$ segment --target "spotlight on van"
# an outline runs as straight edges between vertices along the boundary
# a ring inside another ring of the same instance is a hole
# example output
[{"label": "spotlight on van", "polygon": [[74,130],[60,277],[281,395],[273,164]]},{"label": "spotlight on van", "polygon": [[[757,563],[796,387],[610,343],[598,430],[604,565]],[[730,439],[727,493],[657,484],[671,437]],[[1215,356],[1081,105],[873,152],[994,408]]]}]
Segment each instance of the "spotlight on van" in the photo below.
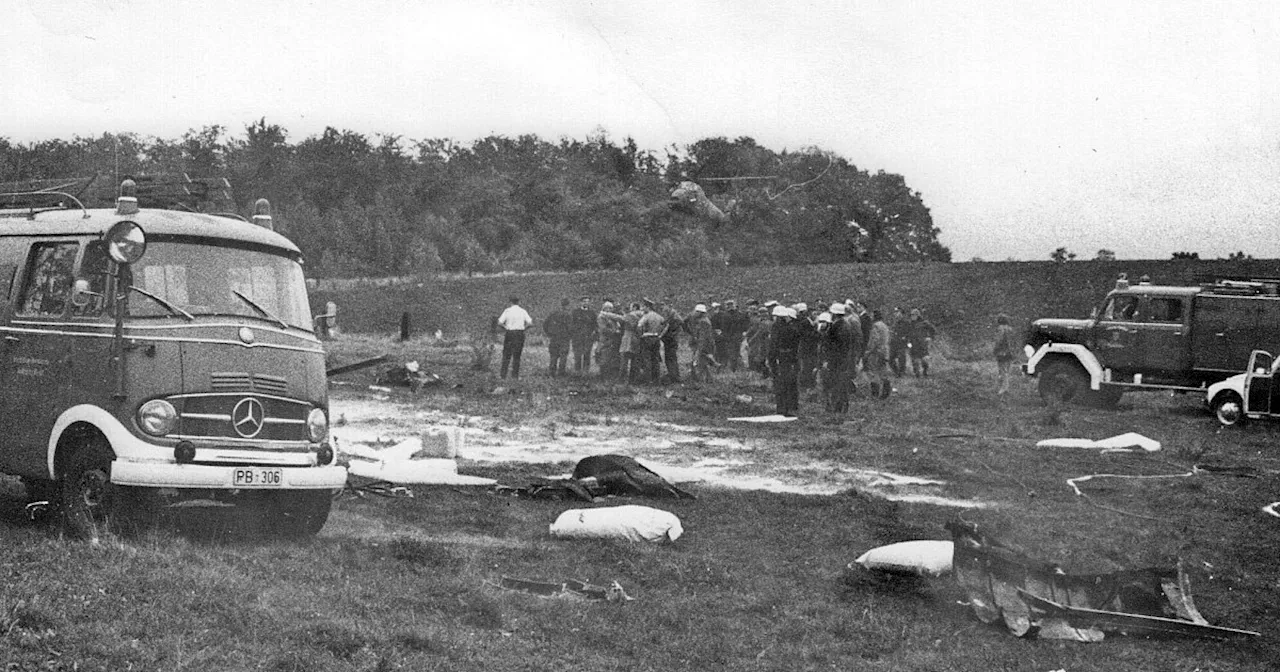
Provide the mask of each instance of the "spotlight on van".
[{"label": "spotlight on van", "polygon": [[124,220],[118,222],[111,227],[106,234],[105,239],[110,257],[119,264],[131,264],[137,262],[144,255],[146,248],[146,237],[141,227],[135,222]]}]

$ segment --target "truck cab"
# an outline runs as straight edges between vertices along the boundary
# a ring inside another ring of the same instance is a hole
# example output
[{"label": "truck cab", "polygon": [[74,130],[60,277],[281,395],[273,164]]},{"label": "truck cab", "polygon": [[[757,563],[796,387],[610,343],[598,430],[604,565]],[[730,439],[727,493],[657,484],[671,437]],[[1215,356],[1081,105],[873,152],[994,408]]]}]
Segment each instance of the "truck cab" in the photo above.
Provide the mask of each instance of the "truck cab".
[{"label": "truck cab", "polygon": [[1028,335],[1026,373],[1040,376],[1040,394],[1047,400],[1075,400],[1113,405],[1124,391],[1135,390],[1203,391],[1210,385],[1245,369],[1251,350],[1280,340],[1280,281],[1265,279],[1214,279],[1195,286],[1157,285],[1146,279],[1132,285],[1123,275],[1088,319],[1042,319],[1034,322]]},{"label": "truck cab", "polygon": [[147,507],[193,500],[260,507],[276,531],[286,536],[313,536],[328,518],[333,492],[345,485],[346,470],[337,464],[329,439],[324,350],[313,332],[299,249],[270,228],[270,205],[260,199],[252,222],[241,218],[148,206],[152,192],[140,199],[135,181],[123,181],[114,208],[86,207],[75,194],[43,190],[0,194],[0,431],[6,438],[0,457],[0,471],[22,478],[33,505],[52,505],[73,533],[92,536],[137,505]]}]

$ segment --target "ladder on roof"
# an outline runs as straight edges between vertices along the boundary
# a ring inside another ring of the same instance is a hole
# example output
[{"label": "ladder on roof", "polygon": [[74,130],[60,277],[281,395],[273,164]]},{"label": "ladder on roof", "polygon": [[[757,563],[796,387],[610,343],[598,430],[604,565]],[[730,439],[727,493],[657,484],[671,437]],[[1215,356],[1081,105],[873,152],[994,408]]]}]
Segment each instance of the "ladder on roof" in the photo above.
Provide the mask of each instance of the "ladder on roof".
[{"label": "ladder on roof", "polygon": [[[41,210],[94,207],[114,207],[120,184],[108,175],[59,179],[45,179],[0,183],[0,210],[7,210],[12,214],[30,214]],[[232,211],[236,210],[229,181],[220,177],[192,177],[184,173],[161,173],[152,175],[129,176],[137,185],[136,193],[140,207],[201,212]]]}]

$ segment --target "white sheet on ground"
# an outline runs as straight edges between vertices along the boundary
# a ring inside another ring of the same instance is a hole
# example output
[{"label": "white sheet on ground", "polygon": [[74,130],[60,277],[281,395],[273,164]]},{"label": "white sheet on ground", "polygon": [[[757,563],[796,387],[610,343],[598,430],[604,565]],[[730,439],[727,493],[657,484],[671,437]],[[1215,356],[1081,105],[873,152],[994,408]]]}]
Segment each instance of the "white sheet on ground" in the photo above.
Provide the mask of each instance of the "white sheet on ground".
[{"label": "white sheet on ground", "polygon": [[1155,452],[1161,450],[1161,443],[1137,433],[1131,432],[1100,440],[1095,440],[1079,438],[1062,438],[1042,440],[1037,443],[1037,447],[1085,448],[1093,449],[1099,449],[1105,452],[1128,452],[1136,448],[1148,452]]},{"label": "white sheet on ground", "polygon": [[566,510],[549,527],[552,536],[563,538],[609,538],[651,542],[674,541],[682,535],[683,529],[677,516],[669,512],[640,505],[625,505],[621,506]]}]

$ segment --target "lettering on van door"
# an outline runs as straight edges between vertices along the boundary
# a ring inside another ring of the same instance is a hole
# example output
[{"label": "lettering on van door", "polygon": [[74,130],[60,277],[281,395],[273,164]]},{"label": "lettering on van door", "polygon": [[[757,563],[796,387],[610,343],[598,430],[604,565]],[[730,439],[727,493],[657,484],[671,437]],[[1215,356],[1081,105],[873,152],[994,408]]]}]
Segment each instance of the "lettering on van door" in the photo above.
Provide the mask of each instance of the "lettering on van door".
[{"label": "lettering on van door", "polygon": [[12,360],[15,366],[14,373],[19,376],[38,377],[44,377],[51,361],[46,359],[29,357],[14,357]]}]

